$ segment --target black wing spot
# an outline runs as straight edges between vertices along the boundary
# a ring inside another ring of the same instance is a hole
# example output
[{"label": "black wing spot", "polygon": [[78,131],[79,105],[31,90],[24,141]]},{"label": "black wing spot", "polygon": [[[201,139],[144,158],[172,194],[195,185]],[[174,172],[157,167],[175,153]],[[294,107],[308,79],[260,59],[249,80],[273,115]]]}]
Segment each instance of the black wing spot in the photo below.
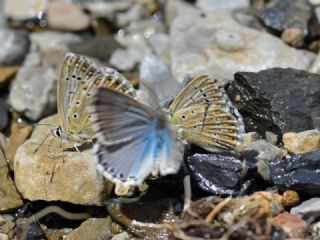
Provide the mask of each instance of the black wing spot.
[{"label": "black wing spot", "polygon": [[77,80],[80,81],[81,81],[81,77],[77,77]]},{"label": "black wing spot", "polygon": [[70,80],[69,77],[65,77],[67,78],[64,80],[69,81]]},{"label": "black wing spot", "polygon": [[187,117],[185,115],[182,115],[181,117],[184,121]]},{"label": "black wing spot", "polygon": [[75,113],[72,114],[72,118],[75,119],[77,119],[79,116],[79,114],[75,112]]},{"label": "black wing spot", "polygon": [[76,76],[74,75],[72,75],[72,78],[76,78]]}]

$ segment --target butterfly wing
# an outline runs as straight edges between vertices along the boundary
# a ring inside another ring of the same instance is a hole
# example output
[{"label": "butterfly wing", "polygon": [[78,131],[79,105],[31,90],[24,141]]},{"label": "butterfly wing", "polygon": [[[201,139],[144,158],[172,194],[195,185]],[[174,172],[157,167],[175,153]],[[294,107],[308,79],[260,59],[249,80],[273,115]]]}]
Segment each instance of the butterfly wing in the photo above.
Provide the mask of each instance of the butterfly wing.
[{"label": "butterfly wing", "polygon": [[179,127],[182,137],[189,142],[200,146],[209,151],[227,150],[232,149],[242,141],[242,135],[244,132],[244,127],[242,118],[236,108],[232,106],[232,104],[226,95],[223,88],[220,88],[214,80],[207,76],[200,76],[189,82],[170,106],[170,111],[173,122]]},{"label": "butterfly wing", "polygon": [[128,95],[135,96],[135,92],[134,89],[129,81],[116,71],[110,68],[104,68],[100,67],[87,58],[83,56],[67,53],[59,69],[58,74],[59,79],[58,84],[58,112],[63,132],[68,135],[74,135],[78,136],[78,140],[85,139],[92,139],[93,137],[92,124],[90,119],[91,117],[85,109],[90,103],[92,96],[92,89],[102,86],[109,87]]},{"label": "butterfly wing", "polygon": [[104,175],[107,178],[113,182],[128,186],[139,186],[148,175],[157,175],[159,174],[164,175],[177,172],[181,164],[182,156],[181,145],[176,141],[175,132],[171,130],[164,116],[158,114],[152,109],[138,102],[132,98],[107,88],[99,88],[95,94],[91,107],[88,110],[93,117],[93,126],[96,132],[98,142],[95,147],[98,164],[98,168]]}]

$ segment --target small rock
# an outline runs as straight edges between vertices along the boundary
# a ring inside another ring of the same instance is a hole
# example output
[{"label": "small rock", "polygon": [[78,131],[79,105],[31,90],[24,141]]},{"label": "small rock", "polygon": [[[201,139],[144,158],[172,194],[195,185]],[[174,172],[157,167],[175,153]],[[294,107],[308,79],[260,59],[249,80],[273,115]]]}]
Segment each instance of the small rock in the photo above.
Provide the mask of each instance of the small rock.
[{"label": "small rock", "polygon": [[309,70],[311,73],[320,74],[320,54],[319,52],[315,60],[311,66]]},{"label": "small rock", "polygon": [[23,203],[19,195],[11,178],[9,174],[9,171],[7,163],[4,155],[1,149],[0,152],[0,211],[5,211],[13,209],[18,207],[22,205]]},{"label": "small rock", "polygon": [[114,237],[113,236],[111,240],[125,240],[132,239],[132,238],[127,232],[124,232],[120,233],[116,235]]},{"label": "small rock", "polygon": [[169,99],[173,99],[177,94],[181,87],[171,74],[168,68],[161,60],[161,59],[153,55],[151,56],[146,56],[143,60],[140,66],[140,77],[141,85],[140,89],[143,91],[148,92],[148,89],[146,87],[152,90],[157,96],[161,102],[167,101]]},{"label": "small rock", "polygon": [[294,215],[287,213],[280,213],[280,214],[272,219],[272,223],[273,225],[281,228],[287,233],[289,237],[294,238],[304,238],[305,235],[307,231],[308,227],[305,221]]},{"label": "small rock", "polygon": [[310,3],[314,5],[320,5],[320,0],[309,0]]},{"label": "small rock", "polygon": [[[247,132],[249,133],[244,133],[243,136],[243,141],[241,145],[246,146],[253,142],[258,140],[259,139],[259,135],[255,132]],[[241,146],[240,148],[242,148]]]},{"label": "small rock", "polygon": [[29,41],[28,37],[27,32],[20,30],[14,30],[0,29],[0,40],[1,44],[0,53],[0,66],[4,66],[20,64],[23,60],[25,55],[27,52],[29,48]]},{"label": "small rock", "polygon": [[292,208],[290,212],[292,214],[299,215],[303,217],[305,219],[309,219],[307,218],[312,217],[316,218],[320,216],[320,198],[312,198],[303,202],[298,206]]},{"label": "small rock", "polygon": [[186,74],[191,74],[195,75],[204,74],[210,74],[214,78],[219,79],[221,83],[225,83],[230,80],[235,72],[240,71],[259,71],[265,69],[276,67],[281,67],[285,68],[289,67],[307,70],[316,56],[312,53],[288,47],[279,39],[267,33],[258,31],[239,24],[232,16],[230,12],[219,12],[205,17],[199,15],[180,15],[175,18],[170,29],[171,49],[171,68],[176,79],[181,82]]},{"label": "small rock", "polygon": [[15,65],[11,66],[3,67],[0,67],[0,88],[1,88],[7,85],[8,83],[17,72],[20,67],[21,66]]},{"label": "small rock", "polygon": [[71,33],[66,33],[54,31],[44,31],[42,32],[34,32],[30,34],[30,38],[31,42],[38,46],[42,51],[43,51],[48,48],[59,47],[57,46],[65,45],[82,42],[82,38],[79,36],[75,34]]},{"label": "small rock", "polygon": [[34,131],[30,139],[20,146],[15,155],[14,162],[15,182],[18,189],[23,197],[32,201],[36,200],[55,201],[64,201],[78,204],[103,206],[106,199],[111,190],[111,184],[105,181],[103,176],[97,172],[91,149],[82,150],[80,153],[75,150],[72,143],[61,149],[61,140],[52,136],[50,131],[53,126],[59,125],[58,116],[56,115],[47,118],[41,121]]},{"label": "small rock", "polygon": [[278,139],[277,135],[271,132],[267,131],[265,132],[266,138],[266,140],[273,145],[276,145],[278,141]]},{"label": "small rock", "polygon": [[47,239],[45,233],[42,228],[41,228],[37,222],[33,221],[32,222],[28,221],[30,219],[20,218],[18,220],[17,218],[16,225],[17,225],[15,230],[16,232],[16,237],[17,239],[34,240],[45,240]]},{"label": "small rock", "polygon": [[68,46],[73,53],[78,54],[86,55],[95,58],[103,59],[105,60],[109,58],[114,51],[116,49],[121,47],[121,45],[116,41],[114,37],[110,35],[105,35],[107,36],[101,36],[92,38],[88,40],[80,42],[81,43],[73,43],[68,45]]},{"label": "small rock", "polygon": [[57,80],[56,71],[51,67],[46,67],[42,65],[45,61],[43,56],[35,52],[31,52],[26,59],[24,65],[19,70],[12,84],[9,99],[12,106],[16,111],[21,112],[28,118],[32,120],[37,120],[46,115],[52,114],[56,108],[56,86]]},{"label": "small rock", "polygon": [[[9,239],[13,239],[14,237],[14,229],[15,225],[14,221],[14,217],[8,214],[4,214],[0,215],[0,233],[9,236]],[[0,238],[1,240],[1,235]]]},{"label": "small rock", "polygon": [[[259,19],[268,27],[272,29],[280,32],[284,32],[290,29],[291,32],[284,33],[292,39],[292,33],[295,37],[293,38],[304,38],[308,33],[308,22],[311,17],[312,13],[312,8],[308,1],[309,0],[298,0],[294,1],[288,0],[277,0],[276,2],[268,5],[266,7],[263,11],[257,14]],[[299,41],[300,44],[296,46],[301,46],[303,43],[303,41]]]},{"label": "small rock", "polygon": [[105,239],[109,239],[114,235],[112,232],[112,222],[110,218],[110,217],[106,218],[91,218],[85,221],[77,228],[71,232],[71,233],[64,237],[64,240],[90,240]]},{"label": "small rock", "polygon": [[304,132],[294,133],[295,132],[286,133],[283,135],[282,140],[284,144],[284,148],[293,153],[298,154],[309,152],[317,150],[320,150],[320,131],[318,130],[309,130]]},{"label": "small rock", "polygon": [[297,28],[287,28],[281,35],[281,39],[286,43],[290,45],[295,47],[299,47],[303,45],[304,41],[304,35],[301,29]]},{"label": "small rock", "polygon": [[20,145],[24,143],[30,136],[32,132],[32,127],[26,124],[20,124],[14,121],[13,121],[10,127],[10,133],[5,149],[4,147],[4,152],[9,165],[10,170],[14,170],[14,157],[16,152]]},{"label": "small rock", "polygon": [[80,7],[71,1],[49,1],[47,8],[47,18],[49,27],[53,29],[71,31],[79,31],[88,28],[90,24],[90,17],[82,11]]},{"label": "small rock", "polygon": [[164,33],[155,33],[150,36],[148,40],[152,48],[156,55],[160,57],[162,61],[166,64],[169,64],[170,62],[170,39],[168,34]]},{"label": "small rock", "polygon": [[142,19],[144,20],[139,20],[131,22],[130,23],[128,27],[128,31],[133,34],[141,34],[145,37],[147,38],[156,33],[160,33],[165,31],[165,28],[162,22],[158,20],[154,19]]},{"label": "small rock", "polygon": [[213,0],[215,1],[209,0],[197,0],[196,2],[196,6],[201,9],[204,13],[210,14],[221,11],[229,10],[229,11],[241,8],[248,8],[250,4],[249,1],[250,0],[230,0],[226,1],[222,0]]},{"label": "small rock", "polygon": [[116,15],[116,22],[118,26],[122,27],[135,20],[138,20],[142,18],[143,13],[143,9],[141,4],[137,3],[135,4],[134,4],[125,12],[121,12],[117,14]]},{"label": "small rock", "polygon": [[171,1],[166,1],[165,8],[165,21],[168,26],[171,26],[172,23],[175,18],[181,15],[190,16],[197,15],[201,13],[201,11],[185,1],[181,0],[169,0]]},{"label": "small rock", "polygon": [[9,240],[9,236],[6,234],[0,233],[0,239],[3,240]]},{"label": "small rock", "polygon": [[135,66],[137,62],[136,61],[135,57],[126,49],[119,49],[121,48],[117,49],[113,52],[109,61],[110,65],[114,66],[117,69],[121,71],[126,70],[132,70]]},{"label": "small rock", "polygon": [[276,159],[282,159],[283,155],[283,153],[281,149],[275,146],[263,139],[262,139],[255,141],[246,146],[241,149],[242,153],[244,151],[255,151],[258,153],[255,157],[258,161],[256,165],[258,170],[258,173],[262,176],[264,180],[269,181],[270,179],[270,175],[269,168],[267,163],[269,160]]},{"label": "small rock", "polygon": [[250,180],[245,179],[246,175],[250,175],[252,171],[255,172],[255,160],[247,158],[244,164],[244,159],[230,153],[225,153],[203,154],[196,153],[194,155],[187,157],[186,164],[190,171],[192,182],[196,187],[208,193],[222,196],[246,194],[251,184]]},{"label": "small rock", "polygon": [[45,10],[48,1],[46,0],[27,0],[23,1],[15,0],[4,0],[4,12],[6,16],[12,18],[16,20],[23,20],[32,18],[36,17],[40,14],[41,16]]},{"label": "small rock", "polygon": [[112,2],[106,1],[79,1],[82,7],[89,11],[94,17],[106,17],[109,19],[114,19],[117,12],[121,12],[125,11],[129,9],[133,3],[133,1],[131,0],[119,0],[115,1],[110,1]]},{"label": "small rock", "polygon": [[270,160],[267,163],[269,167],[271,179],[274,185],[283,190],[291,189],[298,191],[301,195],[316,196],[320,194],[320,174],[319,170],[320,160],[320,151],[316,151],[298,155],[293,156],[290,158]]}]

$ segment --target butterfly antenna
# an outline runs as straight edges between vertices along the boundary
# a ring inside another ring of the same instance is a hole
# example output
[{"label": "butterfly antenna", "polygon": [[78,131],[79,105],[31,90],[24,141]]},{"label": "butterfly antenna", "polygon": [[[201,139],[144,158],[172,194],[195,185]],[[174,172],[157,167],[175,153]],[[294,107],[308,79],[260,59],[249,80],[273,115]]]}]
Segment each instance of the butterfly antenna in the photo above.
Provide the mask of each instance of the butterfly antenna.
[{"label": "butterfly antenna", "polygon": [[34,155],[44,144],[44,143],[47,139],[51,133],[49,132],[45,137],[43,141],[37,146],[33,152]]}]

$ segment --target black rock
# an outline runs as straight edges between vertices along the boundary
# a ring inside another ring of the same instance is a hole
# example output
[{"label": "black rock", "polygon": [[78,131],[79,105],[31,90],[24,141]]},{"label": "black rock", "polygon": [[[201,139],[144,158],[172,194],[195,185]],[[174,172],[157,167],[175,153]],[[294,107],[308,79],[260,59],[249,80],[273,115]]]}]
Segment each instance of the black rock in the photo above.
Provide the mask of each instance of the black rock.
[{"label": "black rock", "polygon": [[[281,137],[282,132],[297,132],[316,128],[316,121],[313,119],[319,119],[320,109],[320,75],[312,74],[301,70],[277,68],[273,68],[255,73],[251,72],[241,72],[235,74],[235,80],[225,87],[228,95],[243,116],[247,133],[248,131],[257,131],[261,136],[265,136],[265,131],[269,131],[274,133]],[[239,95],[241,101],[235,101]]]},{"label": "black rock", "polygon": [[254,183],[252,176],[256,174],[256,165],[255,167],[256,160],[252,157],[245,158],[237,156],[231,153],[217,153],[203,154],[197,153],[186,158],[186,164],[190,172],[192,184],[201,190],[207,193],[223,196],[235,196],[247,194]]},{"label": "black rock", "polygon": [[305,37],[308,33],[308,22],[312,15],[312,7],[308,0],[277,0],[275,3],[273,2],[266,6],[264,10],[256,14],[260,21],[261,20],[264,25],[270,28],[279,32],[282,32],[290,28],[297,28],[301,30]]},{"label": "black rock", "polygon": [[302,194],[305,194],[311,196],[320,196],[320,151],[315,151],[299,155],[297,155],[287,159],[273,160],[268,161],[268,165],[270,169],[270,173],[271,179],[274,184],[275,185],[282,190],[290,189],[298,191]]}]

